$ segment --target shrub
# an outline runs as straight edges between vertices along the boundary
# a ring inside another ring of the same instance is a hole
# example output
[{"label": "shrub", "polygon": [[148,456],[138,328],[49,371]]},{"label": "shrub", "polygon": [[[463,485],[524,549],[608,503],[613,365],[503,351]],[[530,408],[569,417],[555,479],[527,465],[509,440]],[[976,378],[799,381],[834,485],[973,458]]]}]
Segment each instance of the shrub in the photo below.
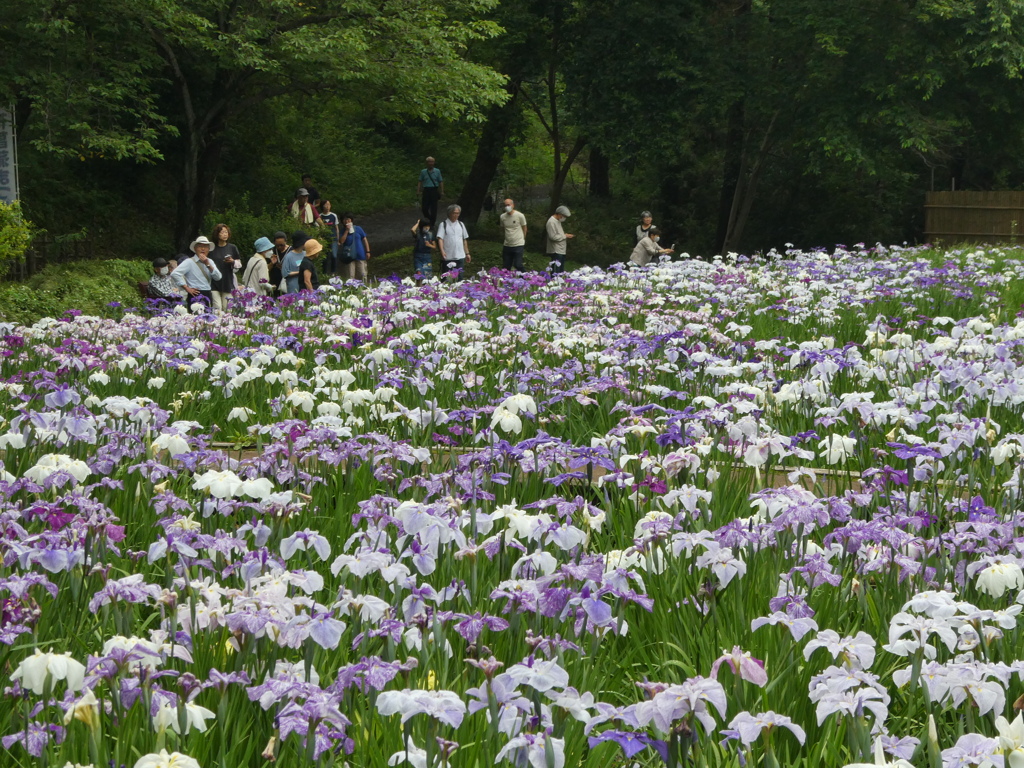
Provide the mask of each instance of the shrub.
[{"label": "shrub", "polygon": [[0,277],[5,276],[9,271],[12,264],[23,256],[33,237],[33,225],[23,218],[19,201],[8,204],[0,201]]},{"label": "shrub", "polygon": [[[254,253],[254,244],[257,239],[264,236],[272,239],[276,231],[286,232],[290,243],[292,233],[300,228],[297,221],[283,210],[272,210],[266,209],[260,213],[253,213],[249,208],[249,201],[244,197],[239,206],[235,207],[231,206],[221,211],[212,211],[208,213],[204,222],[204,234],[212,239],[211,234],[216,223],[226,223],[231,230],[231,242],[236,245],[243,259],[247,259]],[[325,230],[314,228],[305,229],[310,236],[319,239],[326,251],[329,247],[330,240]]]},{"label": "shrub", "polygon": [[28,325],[44,317],[58,317],[70,310],[77,310],[86,314],[110,317],[118,316],[125,308],[137,307],[142,303],[137,291],[137,282],[147,280],[151,272],[149,263],[112,259],[104,260],[75,261],[48,266],[24,283],[11,283],[0,285],[0,319]]}]

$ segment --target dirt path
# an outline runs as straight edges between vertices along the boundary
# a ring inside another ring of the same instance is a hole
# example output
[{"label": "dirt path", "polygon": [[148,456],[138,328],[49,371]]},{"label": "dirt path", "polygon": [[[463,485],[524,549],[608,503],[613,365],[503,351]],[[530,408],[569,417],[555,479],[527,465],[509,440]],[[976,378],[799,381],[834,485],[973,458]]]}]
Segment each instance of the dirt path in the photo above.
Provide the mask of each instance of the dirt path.
[{"label": "dirt path", "polygon": [[[379,212],[359,217],[356,222],[365,230],[374,255],[383,255],[412,244],[410,229],[421,215],[420,207],[416,205],[392,211]],[[528,208],[532,206],[545,207],[550,191],[550,185],[537,185],[519,192],[520,206]],[[443,217],[445,209],[455,198],[446,197],[439,205],[439,219]]]},{"label": "dirt path", "polygon": [[356,222],[364,229],[374,255],[382,255],[412,244],[412,239],[410,230],[421,214],[419,206],[410,207],[392,211],[380,212],[357,218]]}]

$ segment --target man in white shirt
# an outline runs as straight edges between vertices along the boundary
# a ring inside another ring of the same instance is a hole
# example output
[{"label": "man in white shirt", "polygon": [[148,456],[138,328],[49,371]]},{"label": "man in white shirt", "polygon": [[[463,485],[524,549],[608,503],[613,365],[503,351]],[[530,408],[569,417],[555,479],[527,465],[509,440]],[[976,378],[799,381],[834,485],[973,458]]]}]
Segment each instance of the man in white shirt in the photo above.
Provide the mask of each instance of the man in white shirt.
[{"label": "man in white shirt", "polygon": [[456,204],[451,204],[447,210],[448,217],[438,227],[436,235],[441,254],[441,275],[443,276],[451,272],[455,272],[455,280],[461,274],[465,264],[471,263],[471,258],[468,247],[468,232],[464,223],[460,221],[461,207]]},{"label": "man in white shirt", "polygon": [[503,268],[507,270],[514,269],[518,272],[524,272],[523,258],[527,228],[527,224],[525,216],[515,209],[514,201],[510,198],[504,200],[504,211],[500,217],[500,222],[504,232],[503,251],[502,249]]}]

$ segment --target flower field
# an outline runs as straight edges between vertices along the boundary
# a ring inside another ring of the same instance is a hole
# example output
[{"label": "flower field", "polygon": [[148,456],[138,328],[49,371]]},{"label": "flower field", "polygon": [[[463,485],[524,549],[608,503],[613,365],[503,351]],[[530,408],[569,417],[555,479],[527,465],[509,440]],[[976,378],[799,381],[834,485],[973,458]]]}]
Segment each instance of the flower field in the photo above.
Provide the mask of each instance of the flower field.
[{"label": "flower field", "polygon": [[984,249],[944,252],[879,248],[746,259],[674,262],[632,271],[582,269],[564,276],[481,274],[460,284],[334,285],[276,303],[244,298],[228,315],[128,313],[119,321],[80,316],[0,328],[0,766],[184,768],[443,766],[806,766],[1024,767],[1023,504],[1024,421],[1024,251]]}]

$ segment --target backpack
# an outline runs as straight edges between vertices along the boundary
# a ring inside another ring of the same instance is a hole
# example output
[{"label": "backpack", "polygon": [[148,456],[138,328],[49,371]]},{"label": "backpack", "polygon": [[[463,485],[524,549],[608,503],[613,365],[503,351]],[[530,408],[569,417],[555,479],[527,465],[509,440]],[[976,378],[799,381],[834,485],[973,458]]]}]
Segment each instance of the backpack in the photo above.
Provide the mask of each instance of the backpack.
[{"label": "backpack", "polygon": [[[439,239],[445,239],[449,233],[448,230],[448,226],[452,223],[450,219],[445,219],[437,229],[436,237]],[[468,232],[462,220],[455,221],[459,226],[463,235],[463,239],[468,239]],[[441,227],[445,227],[443,233],[442,232]]]}]

